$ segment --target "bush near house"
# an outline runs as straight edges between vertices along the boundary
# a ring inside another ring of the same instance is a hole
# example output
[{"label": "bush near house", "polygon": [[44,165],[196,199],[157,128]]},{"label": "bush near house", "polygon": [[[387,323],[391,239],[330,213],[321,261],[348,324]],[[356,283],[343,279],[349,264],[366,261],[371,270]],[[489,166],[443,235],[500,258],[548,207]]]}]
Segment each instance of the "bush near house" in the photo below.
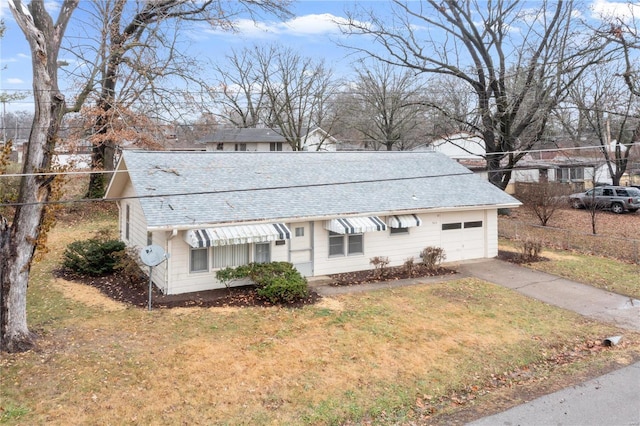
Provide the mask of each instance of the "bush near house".
[{"label": "bush near house", "polygon": [[216,273],[216,278],[227,285],[231,281],[244,278],[250,278],[255,284],[258,296],[267,300],[274,304],[291,302],[308,296],[309,292],[306,279],[295,269],[291,263],[285,262],[273,262],[269,263],[252,263],[234,268],[226,268],[221,270]]},{"label": "bush near house", "polygon": [[79,274],[94,276],[99,276],[112,273],[115,269],[121,256],[117,254],[125,250],[125,243],[115,239],[107,239],[98,237],[86,240],[76,241],[69,244],[65,250],[63,257],[63,266]]}]

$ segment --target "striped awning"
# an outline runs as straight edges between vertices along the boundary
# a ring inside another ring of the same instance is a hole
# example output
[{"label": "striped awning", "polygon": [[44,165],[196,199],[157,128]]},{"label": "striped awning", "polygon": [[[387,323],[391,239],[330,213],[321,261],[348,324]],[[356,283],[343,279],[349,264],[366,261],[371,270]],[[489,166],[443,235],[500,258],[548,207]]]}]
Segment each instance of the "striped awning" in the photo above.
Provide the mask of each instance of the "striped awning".
[{"label": "striped awning", "polygon": [[382,231],[387,229],[386,224],[378,217],[375,216],[371,217],[354,217],[334,219],[325,222],[325,229],[341,234],[356,234],[369,232]]},{"label": "striped awning", "polygon": [[191,230],[186,231],[184,237],[187,244],[194,248],[199,248],[242,244],[267,242],[279,240],[290,239],[291,235],[290,231],[284,223],[275,223],[273,224],[264,224],[244,225],[220,227]]},{"label": "striped awning", "polygon": [[392,228],[407,228],[421,226],[421,219],[417,215],[413,214],[406,215],[393,215],[387,217],[387,224]]}]

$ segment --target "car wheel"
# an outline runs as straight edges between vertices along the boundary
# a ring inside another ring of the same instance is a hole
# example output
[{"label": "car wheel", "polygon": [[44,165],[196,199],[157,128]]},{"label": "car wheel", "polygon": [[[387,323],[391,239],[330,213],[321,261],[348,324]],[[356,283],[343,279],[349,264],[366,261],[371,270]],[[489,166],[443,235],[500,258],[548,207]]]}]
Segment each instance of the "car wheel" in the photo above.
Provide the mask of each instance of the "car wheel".
[{"label": "car wheel", "polygon": [[575,209],[581,209],[583,206],[581,202],[579,200],[575,199],[576,200],[571,200],[571,206]]},{"label": "car wheel", "polygon": [[611,209],[613,213],[618,214],[620,214],[624,212],[624,208],[622,204],[618,203],[615,203],[611,205]]}]

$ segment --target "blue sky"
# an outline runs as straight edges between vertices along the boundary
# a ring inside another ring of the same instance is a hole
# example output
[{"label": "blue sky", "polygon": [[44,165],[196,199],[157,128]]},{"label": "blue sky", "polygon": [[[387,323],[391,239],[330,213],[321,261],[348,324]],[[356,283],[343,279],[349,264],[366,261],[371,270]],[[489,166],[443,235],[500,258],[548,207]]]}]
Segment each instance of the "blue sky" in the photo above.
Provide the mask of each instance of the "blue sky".
[{"label": "blue sky", "polygon": [[[298,50],[305,55],[323,59],[339,73],[347,72],[351,59],[347,50],[339,48],[335,42],[343,37],[334,21],[346,18],[346,10],[352,10],[356,1],[350,0],[317,1],[313,0],[304,0],[293,3],[292,10],[295,16],[284,22],[269,18],[256,23],[248,20],[240,20],[235,23],[239,33],[215,31],[204,25],[188,34],[193,44],[191,49],[200,57],[206,57],[215,61],[222,60],[231,49],[260,43],[280,43]],[[31,59],[28,45],[21,32],[14,22],[5,0],[0,2],[0,16],[5,22],[7,29],[4,39],[0,39],[0,92],[30,91],[31,87]],[[588,0],[593,10],[603,14],[616,13],[628,7],[631,2],[624,0]],[[357,6],[367,8],[372,8],[382,12],[390,9],[389,0],[357,0]],[[31,110],[31,102],[27,99],[7,105],[7,110]],[[60,0],[48,0],[49,9],[55,17]],[[636,10],[636,17],[640,17],[640,10]],[[61,89],[65,90],[64,84],[61,80]],[[74,35],[72,31],[67,31],[67,35]],[[60,60],[65,60],[64,54],[61,54]]]}]

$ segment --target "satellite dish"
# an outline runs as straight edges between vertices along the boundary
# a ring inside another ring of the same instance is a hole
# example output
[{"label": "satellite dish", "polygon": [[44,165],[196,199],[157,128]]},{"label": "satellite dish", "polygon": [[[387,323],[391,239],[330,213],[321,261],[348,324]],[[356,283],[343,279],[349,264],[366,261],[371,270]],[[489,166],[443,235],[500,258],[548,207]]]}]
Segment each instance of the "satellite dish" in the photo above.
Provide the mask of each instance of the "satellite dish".
[{"label": "satellite dish", "polygon": [[142,262],[146,265],[151,267],[159,265],[161,263],[168,257],[165,252],[163,248],[157,245],[150,245],[141,249],[139,254]]}]

